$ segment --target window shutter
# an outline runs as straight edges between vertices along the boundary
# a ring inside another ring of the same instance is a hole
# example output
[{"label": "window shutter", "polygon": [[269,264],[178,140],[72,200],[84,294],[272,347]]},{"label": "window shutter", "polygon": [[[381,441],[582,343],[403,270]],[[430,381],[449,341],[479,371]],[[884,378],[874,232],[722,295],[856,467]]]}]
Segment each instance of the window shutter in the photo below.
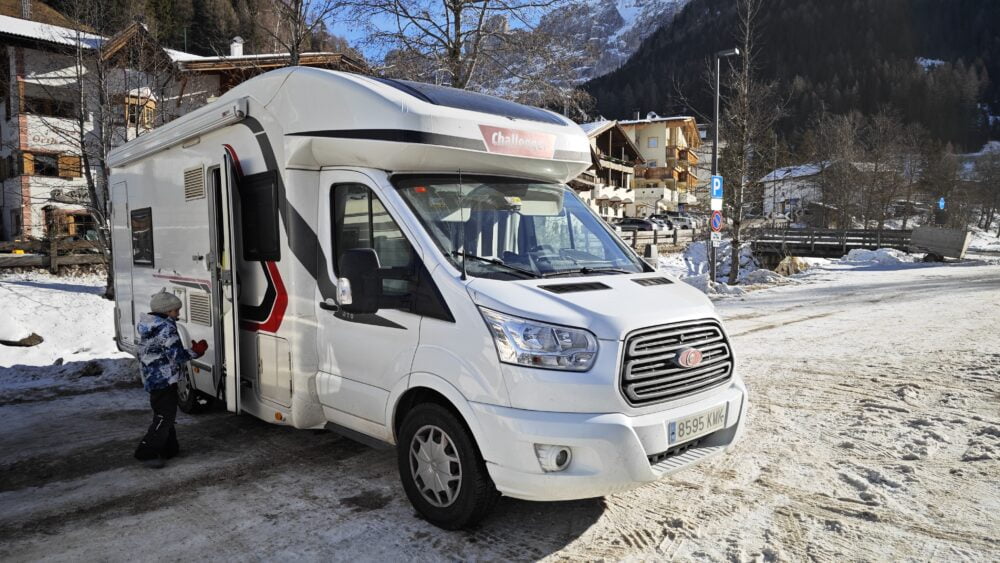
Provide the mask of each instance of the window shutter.
[{"label": "window shutter", "polygon": [[22,171],[23,175],[34,175],[34,163],[33,154],[29,153],[22,153]]},{"label": "window shutter", "polygon": [[58,162],[59,176],[66,178],[76,178],[81,176],[81,160],[80,156],[64,154],[58,156]]}]

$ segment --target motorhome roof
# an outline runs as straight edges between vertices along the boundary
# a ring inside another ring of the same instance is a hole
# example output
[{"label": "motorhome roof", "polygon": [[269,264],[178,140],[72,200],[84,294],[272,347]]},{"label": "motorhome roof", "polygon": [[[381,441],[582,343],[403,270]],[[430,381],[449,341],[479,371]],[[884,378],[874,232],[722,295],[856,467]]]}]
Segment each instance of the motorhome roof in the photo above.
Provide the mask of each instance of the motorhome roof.
[{"label": "motorhome roof", "polygon": [[591,164],[589,141],[579,126],[561,115],[489,96],[437,86],[376,78],[316,68],[292,67],[266,73],[238,85],[216,101],[115,149],[109,159],[112,166],[122,166],[210,131],[240,121],[253,121],[268,130],[275,147],[282,165],[309,168],[337,165],[361,166],[396,171],[463,170],[487,173],[508,173],[516,170],[528,176],[566,182]]}]

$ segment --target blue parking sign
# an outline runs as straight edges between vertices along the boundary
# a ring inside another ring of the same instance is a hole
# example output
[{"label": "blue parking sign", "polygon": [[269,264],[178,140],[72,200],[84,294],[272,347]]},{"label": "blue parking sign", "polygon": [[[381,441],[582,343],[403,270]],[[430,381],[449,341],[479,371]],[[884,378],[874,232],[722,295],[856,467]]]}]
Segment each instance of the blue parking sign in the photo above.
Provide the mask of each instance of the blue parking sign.
[{"label": "blue parking sign", "polygon": [[945,198],[943,197],[941,197],[938,203],[939,209],[944,210],[945,208]]},{"label": "blue parking sign", "polygon": [[712,175],[711,178],[711,198],[723,198],[723,177],[720,175]]}]

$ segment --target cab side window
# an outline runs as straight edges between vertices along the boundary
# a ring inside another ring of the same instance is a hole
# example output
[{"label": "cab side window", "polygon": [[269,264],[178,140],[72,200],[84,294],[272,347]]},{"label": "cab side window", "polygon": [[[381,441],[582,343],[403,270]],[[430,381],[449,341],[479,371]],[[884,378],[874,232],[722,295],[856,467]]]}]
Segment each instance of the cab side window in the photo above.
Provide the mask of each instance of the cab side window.
[{"label": "cab side window", "polygon": [[377,253],[383,278],[383,296],[402,297],[410,294],[415,261],[412,247],[380,201],[366,185],[354,183],[334,185],[331,190],[331,205],[333,228],[334,267],[336,268],[344,251],[352,249],[373,249]]}]

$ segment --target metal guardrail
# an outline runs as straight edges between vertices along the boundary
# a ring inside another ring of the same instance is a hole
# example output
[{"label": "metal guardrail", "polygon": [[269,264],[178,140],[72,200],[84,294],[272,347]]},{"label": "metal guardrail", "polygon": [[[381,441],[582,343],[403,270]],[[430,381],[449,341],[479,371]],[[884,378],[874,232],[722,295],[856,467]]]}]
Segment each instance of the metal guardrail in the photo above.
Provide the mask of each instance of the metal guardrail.
[{"label": "metal guardrail", "polygon": [[857,249],[891,248],[903,251],[909,251],[912,234],[912,230],[848,230],[826,229],[765,229],[757,232],[751,245],[753,253],[761,255],[784,255],[826,257],[838,257],[847,254],[850,250]]}]

